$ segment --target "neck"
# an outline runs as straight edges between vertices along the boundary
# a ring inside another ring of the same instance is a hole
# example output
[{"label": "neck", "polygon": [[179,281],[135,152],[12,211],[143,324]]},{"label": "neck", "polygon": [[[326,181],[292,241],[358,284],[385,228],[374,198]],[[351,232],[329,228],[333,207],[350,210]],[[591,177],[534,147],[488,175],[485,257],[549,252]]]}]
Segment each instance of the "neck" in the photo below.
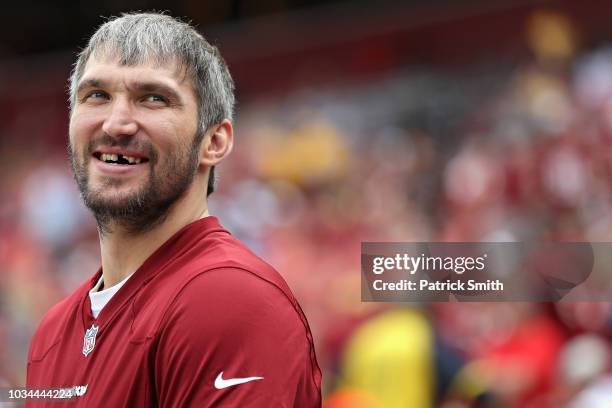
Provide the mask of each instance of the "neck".
[{"label": "neck", "polygon": [[188,194],[176,202],[170,209],[166,219],[151,229],[138,234],[134,234],[121,227],[120,223],[111,223],[109,230],[100,236],[100,241],[104,288],[110,288],[137,270],[149,256],[175,233],[185,226],[197,220],[208,216],[207,201],[202,199],[200,195]]}]

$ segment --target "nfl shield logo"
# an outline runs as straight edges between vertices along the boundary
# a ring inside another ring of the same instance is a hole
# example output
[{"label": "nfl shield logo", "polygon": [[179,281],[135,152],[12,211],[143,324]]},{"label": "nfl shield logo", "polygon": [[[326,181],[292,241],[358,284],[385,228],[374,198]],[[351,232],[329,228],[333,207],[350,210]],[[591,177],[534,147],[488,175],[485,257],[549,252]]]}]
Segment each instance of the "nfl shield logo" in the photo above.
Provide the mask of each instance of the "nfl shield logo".
[{"label": "nfl shield logo", "polygon": [[97,333],[100,326],[94,326],[93,323],[91,328],[87,330],[84,336],[82,353],[86,357],[92,352],[95,346],[95,342]]}]

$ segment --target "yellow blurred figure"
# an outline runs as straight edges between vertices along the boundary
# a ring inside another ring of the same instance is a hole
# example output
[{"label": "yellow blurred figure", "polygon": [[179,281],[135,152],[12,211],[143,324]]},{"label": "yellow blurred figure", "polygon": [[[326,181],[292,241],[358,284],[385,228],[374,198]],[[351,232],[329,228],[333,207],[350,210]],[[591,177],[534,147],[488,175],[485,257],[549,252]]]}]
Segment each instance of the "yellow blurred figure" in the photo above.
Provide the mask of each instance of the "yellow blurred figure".
[{"label": "yellow blurred figure", "polygon": [[548,58],[569,59],[573,57],[577,48],[577,37],[576,30],[573,23],[568,16],[558,12],[541,10],[534,13],[530,16],[527,25],[527,38],[528,44],[537,57]]},{"label": "yellow blurred figure", "polygon": [[348,343],[343,360],[343,385],[349,388],[362,390],[376,399],[382,408],[427,408],[433,406],[434,392],[434,361],[433,356],[434,336],[427,320],[419,311],[408,309],[399,309],[386,312],[368,321],[358,329]]},{"label": "yellow blurred figure", "polygon": [[351,152],[343,137],[332,123],[320,118],[313,117],[288,134],[268,135],[259,141],[259,167],[262,174],[267,177],[275,179],[283,179],[298,185],[313,185],[336,181],[344,176],[348,170]]}]

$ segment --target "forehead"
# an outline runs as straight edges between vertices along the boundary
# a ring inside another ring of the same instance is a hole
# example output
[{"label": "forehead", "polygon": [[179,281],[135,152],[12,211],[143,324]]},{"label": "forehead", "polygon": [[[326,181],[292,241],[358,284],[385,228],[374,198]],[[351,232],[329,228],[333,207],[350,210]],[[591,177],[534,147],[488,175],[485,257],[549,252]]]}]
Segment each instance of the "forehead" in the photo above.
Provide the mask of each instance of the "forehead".
[{"label": "forehead", "polygon": [[91,55],[86,64],[79,82],[80,83],[91,80],[98,80],[107,83],[115,84],[122,83],[129,84],[131,82],[157,82],[173,88],[178,92],[184,93],[188,93],[195,96],[194,88],[190,76],[182,65],[175,60],[164,62],[157,61],[151,58],[139,64],[131,65],[121,64],[118,58],[111,56],[107,56]]}]

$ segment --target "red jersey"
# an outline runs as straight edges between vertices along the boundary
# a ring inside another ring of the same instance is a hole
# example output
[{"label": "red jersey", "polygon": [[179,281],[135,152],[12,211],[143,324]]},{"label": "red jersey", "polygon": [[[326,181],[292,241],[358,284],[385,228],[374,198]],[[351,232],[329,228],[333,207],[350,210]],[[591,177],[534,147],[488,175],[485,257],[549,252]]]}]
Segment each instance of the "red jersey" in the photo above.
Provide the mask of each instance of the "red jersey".
[{"label": "red jersey", "polygon": [[26,406],[79,407],[298,407],[321,407],[321,373],[316,360],[312,336],[305,316],[285,281],[274,269],[251,252],[220,225],[216,217],[207,217],[184,227],[153,253],[104,307],[96,320],[92,317],[88,292],[101,276],[101,269],[69,297],[51,309],[43,319],[32,341],[28,358],[27,389],[65,389],[60,394],[72,393],[73,398],[62,403],[29,399]]}]

